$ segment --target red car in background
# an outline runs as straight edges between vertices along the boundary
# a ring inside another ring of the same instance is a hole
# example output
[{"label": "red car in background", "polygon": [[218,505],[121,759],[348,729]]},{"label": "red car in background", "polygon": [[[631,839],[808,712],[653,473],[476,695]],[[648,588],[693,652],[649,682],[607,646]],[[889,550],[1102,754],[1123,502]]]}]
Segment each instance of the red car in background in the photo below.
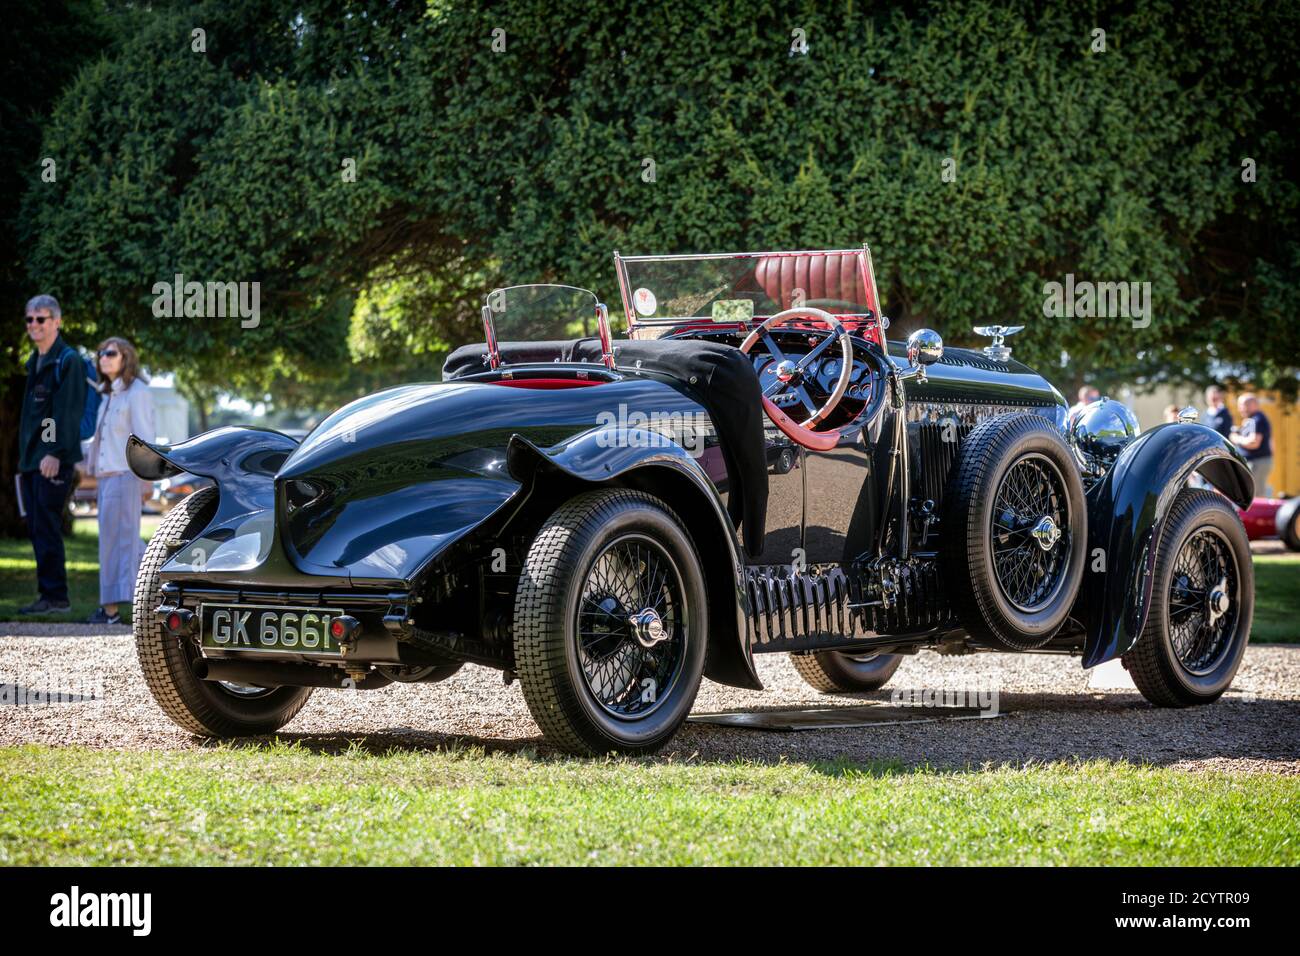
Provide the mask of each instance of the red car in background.
[{"label": "red car in background", "polygon": [[1255,497],[1247,510],[1237,508],[1250,540],[1255,540],[1279,538],[1289,550],[1300,551],[1300,497],[1285,499]]}]

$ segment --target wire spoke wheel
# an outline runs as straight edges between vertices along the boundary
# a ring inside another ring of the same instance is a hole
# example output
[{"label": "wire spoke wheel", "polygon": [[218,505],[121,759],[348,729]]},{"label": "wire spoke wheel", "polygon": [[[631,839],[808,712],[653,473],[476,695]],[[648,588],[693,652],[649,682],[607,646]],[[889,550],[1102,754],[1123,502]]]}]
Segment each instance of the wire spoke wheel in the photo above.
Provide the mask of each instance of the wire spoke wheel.
[{"label": "wire spoke wheel", "polygon": [[1196,530],[1184,543],[1175,559],[1168,599],[1169,633],[1176,659],[1188,673],[1199,676],[1209,673],[1217,667],[1236,630],[1239,611],[1239,572],[1234,554],[1225,536],[1216,528],[1207,527]]},{"label": "wire spoke wheel", "polygon": [[628,535],[614,540],[596,556],[587,573],[581,593],[577,635],[579,660],[588,691],[604,710],[619,718],[639,718],[655,709],[670,690],[681,668],[687,637],[686,610],[680,574],[671,557],[659,544],[642,535]]},{"label": "wire spoke wheel", "polygon": [[607,488],[580,493],[557,509],[542,525],[528,549],[516,594],[513,633],[517,675],[529,710],[550,744],[578,754],[603,755],[614,751],[642,756],[664,747],[687,718],[702,679],[709,637],[704,568],[691,538],[678,516],[660,499],[637,489]]},{"label": "wire spoke wheel", "polygon": [[1182,488],[1165,517],[1155,549],[1150,610],[1141,632],[1121,656],[1137,688],[1151,703],[1168,708],[1206,704],[1219,698],[1229,687],[1241,663],[1249,641],[1254,605],[1254,577],[1249,544],[1242,521],[1226,496],[1208,490]]},{"label": "wire spoke wheel", "polygon": [[275,688],[268,688],[242,683],[227,681],[220,681],[215,683],[224,691],[238,698],[249,699],[254,699],[267,696],[274,692]]},{"label": "wire spoke wheel", "polygon": [[1063,479],[1055,464],[1043,454],[1029,454],[1017,460],[1005,474],[997,491],[992,516],[991,539],[995,579],[1004,596],[1020,610],[1031,612],[1043,607],[1053,600],[1065,577],[1071,551],[1070,518]]}]

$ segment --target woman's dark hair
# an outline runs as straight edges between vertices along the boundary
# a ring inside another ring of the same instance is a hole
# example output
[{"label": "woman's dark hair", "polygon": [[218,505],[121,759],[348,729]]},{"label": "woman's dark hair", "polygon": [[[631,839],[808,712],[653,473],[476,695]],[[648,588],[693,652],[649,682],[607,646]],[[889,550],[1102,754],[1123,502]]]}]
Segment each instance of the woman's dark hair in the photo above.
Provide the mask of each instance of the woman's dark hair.
[{"label": "woman's dark hair", "polygon": [[149,378],[141,372],[138,355],[133,345],[126,339],[119,337],[109,337],[99,344],[96,355],[96,368],[99,390],[104,391],[111,385],[101,369],[98,353],[110,346],[115,347],[121,355],[122,361],[120,376],[123,381],[123,388],[129,388],[137,378],[147,382]]}]

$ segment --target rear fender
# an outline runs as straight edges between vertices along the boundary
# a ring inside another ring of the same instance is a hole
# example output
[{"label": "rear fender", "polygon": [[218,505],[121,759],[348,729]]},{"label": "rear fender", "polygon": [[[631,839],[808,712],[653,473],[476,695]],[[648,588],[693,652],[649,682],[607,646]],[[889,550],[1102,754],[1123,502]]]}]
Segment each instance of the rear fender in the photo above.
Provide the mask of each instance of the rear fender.
[{"label": "rear fender", "polygon": [[683,518],[700,553],[709,596],[710,634],[705,675],[716,682],[752,689],[762,689],[749,648],[746,625],[747,600],[743,583],[743,565],[737,534],[716,489],[697,459],[680,445],[652,432],[629,428],[617,433],[596,428],[545,451],[518,435],[511,437],[507,452],[508,471],[532,493],[561,485],[563,497],[571,497],[579,488],[612,485],[638,488],[661,496]]},{"label": "rear fender", "polygon": [[137,476],[148,481],[155,481],[185,472],[212,479],[218,487],[221,500],[218,514],[234,515],[270,509],[274,502],[274,476],[298,443],[292,438],[277,431],[246,427],[227,426],[206,432],[175,445],[149,443],[133,434],[126,445],[128,465]]},{"label": "rear fender", "polygon": [[[218,489],[218,505],[212,520],[186,547],[174,553],[163,567],[163,576],[201,574],[230,583],[250,582],[266,586],[302,585],[304,578],[285,559],[281,549],[275,546],[275,475],[298,443],[292,438],[274,430],[243,427],[224,427],[203,433],[176,445],[151,444],[132,434],[127,444],[127,464],[137,476],[150,482],[185,472],[211,479]],[[311,579],[315,586],[338,586],[346,583],[346,575],[337,575],[330,579]]]},{"label": "rear fender", "polygon": [[1086,634],[1083,665],[1087,669],[1128,652],[1145,627],[1151,600],[1156,549],[1168,510],[1191,476],[1197,472],[1238,505],[1248,506],[1253,495],[1253,479],[1241,453],[1217,432],[1201,424],[1172,423],[1153,428],[1125,447],[1108,474],[1088,491],[1088,566],[1072,616],[1084,624]]}]

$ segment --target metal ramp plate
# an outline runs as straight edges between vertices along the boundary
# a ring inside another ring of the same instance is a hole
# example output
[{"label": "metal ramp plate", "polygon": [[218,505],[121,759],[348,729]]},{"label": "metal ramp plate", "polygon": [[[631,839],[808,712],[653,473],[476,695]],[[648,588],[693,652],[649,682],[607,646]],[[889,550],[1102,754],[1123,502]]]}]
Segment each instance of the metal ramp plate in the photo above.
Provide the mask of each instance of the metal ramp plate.
[{"label": "metal ramp plate", "polygon": [[918,707],[883,704],[870,704],[859,706],[782,709],[690,715],[689,722],[745,729],[786,732],[882,726],[955,720],[983,719],[1005,716],[1005,712],[986,714],[977,708],[963,707]]}]

